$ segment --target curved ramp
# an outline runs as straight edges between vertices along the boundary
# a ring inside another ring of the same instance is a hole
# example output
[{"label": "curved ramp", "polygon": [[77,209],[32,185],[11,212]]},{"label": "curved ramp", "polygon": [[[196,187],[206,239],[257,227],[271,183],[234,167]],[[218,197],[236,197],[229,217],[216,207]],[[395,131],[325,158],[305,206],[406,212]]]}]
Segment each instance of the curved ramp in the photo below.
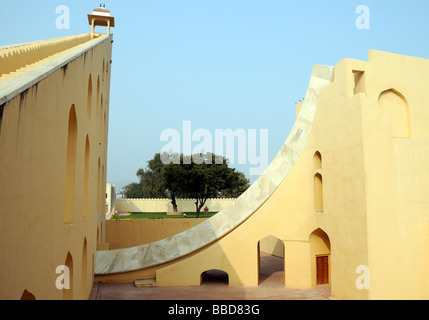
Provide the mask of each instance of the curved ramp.
[{"label": "curved ramp", "polygon": [[334,67],[318,65],[314,65],[307,93],[303,105],[292,130],[283,146],[268,168],[250,188],[240,197],[229,206],[210,219],[186,231],[166,239],[157,242],[130,248],[107,251],[98,251],[96,258],[95,275],[106,275],[141,270],[164,264],[179,259],[215,242],[238,227],[254,213],[273,193],[287,176],[300,156],[308,140],[312,127],[320,91],[332,82]]}]

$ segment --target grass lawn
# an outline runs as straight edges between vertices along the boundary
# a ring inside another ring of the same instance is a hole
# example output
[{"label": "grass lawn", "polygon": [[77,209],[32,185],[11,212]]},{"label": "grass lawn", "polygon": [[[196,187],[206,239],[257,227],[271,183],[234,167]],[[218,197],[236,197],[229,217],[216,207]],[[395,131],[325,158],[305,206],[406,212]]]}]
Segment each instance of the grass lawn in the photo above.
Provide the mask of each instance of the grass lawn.
[{"label": "grass lawn", "polygon": [[[169,216],[168,217],[166,213],[131,213],[131,215],[127,216],[117,216],[113,215],[112,220],[127,219],[185,219],[185,217],[181,216]],[[201,213],[200,214],[199,218],[209,218],[215,215],[218,212],[211,212],[207,214]],[[196,218],[196,213],[194,212],[186,212],[186,218]]]}]

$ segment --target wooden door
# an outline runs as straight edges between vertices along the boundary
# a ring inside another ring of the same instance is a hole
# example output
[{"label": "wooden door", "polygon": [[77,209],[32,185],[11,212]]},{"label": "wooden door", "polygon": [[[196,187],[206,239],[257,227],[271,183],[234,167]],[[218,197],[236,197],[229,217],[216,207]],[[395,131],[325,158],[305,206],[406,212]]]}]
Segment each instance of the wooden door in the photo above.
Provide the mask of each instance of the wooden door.
[{"label": "wooden door", "polygon": [[328,256],[323,256],[321,257],[316,257],[317,271],[317,285],[329,284],[329,271]]}]

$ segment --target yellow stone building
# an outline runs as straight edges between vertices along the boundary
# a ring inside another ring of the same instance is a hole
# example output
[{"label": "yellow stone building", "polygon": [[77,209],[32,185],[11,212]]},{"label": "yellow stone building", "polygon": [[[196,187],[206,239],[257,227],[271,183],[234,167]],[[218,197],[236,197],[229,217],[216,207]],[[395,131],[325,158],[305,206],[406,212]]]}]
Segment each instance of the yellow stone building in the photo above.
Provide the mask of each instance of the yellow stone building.
[{"label": "yellow stone building", "polygon": [[[105,248],[105,205],[110,78],[112,46],[112,36],[93,33],[0,48],[0,209],[1,213],[0,232],[1,236],[0,253],[0,299],[88,299],[93,285],[96,248]],[[68,289],[57,285],[66,285],[66,275],[70,275]]]}]

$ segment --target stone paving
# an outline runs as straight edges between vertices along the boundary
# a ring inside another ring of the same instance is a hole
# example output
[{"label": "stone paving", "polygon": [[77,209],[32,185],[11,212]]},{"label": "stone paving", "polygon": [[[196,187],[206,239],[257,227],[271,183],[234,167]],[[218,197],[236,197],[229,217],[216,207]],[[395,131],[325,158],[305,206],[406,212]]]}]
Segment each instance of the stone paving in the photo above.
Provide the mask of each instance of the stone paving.
[{"label": "stone paving", "polygon": [[91,295],[90,300],[197,300],[331,300],[331,290],[330,285],[324,285],[309,289],[284,288],[284,282],[283,259],[264,254],[261,260],[261,270],[259,287],[229,287],[227,283],[227,275],[221,272],[213,271],[207,274],[201,286],[197,287],[147,287],[139,288],[135,287],[134,283],[115,283],[107,284],[95,283]]}]

